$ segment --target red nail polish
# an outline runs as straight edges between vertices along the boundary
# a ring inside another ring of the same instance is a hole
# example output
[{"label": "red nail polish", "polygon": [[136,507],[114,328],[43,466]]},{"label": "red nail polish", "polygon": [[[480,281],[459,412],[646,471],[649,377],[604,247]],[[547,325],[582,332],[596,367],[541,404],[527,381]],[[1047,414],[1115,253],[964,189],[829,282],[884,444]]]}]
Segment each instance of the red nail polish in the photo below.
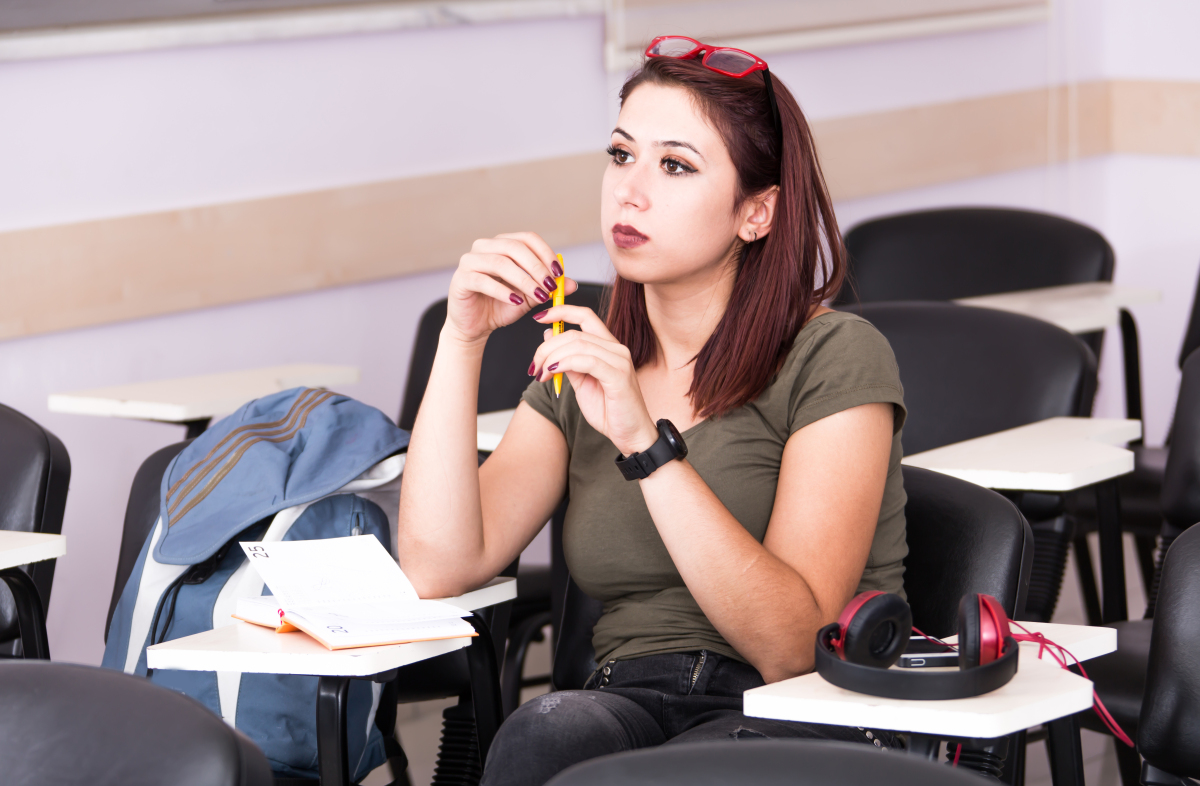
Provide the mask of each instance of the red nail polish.
[{"label": "red nail polish", "polygon": [[514,293],[509,296],[510,301],[519,306],[524,304],[524,299],[520,296]]},{"label": "red nail polish", "polygon": [[541,302],[547,302],[549,298],[546,292],[539,288],[535,288],[533,292],[534,296]]},{"label": "red nail polish", "polygon": [[552,292],[556,290],[557,285],[554,279],[550,277],[546,277],[543,282],[545,287],[548,292]]},{"label": "red nail polish", "polygon": [[556,362],[548,367],[547,371],[553,372],[557,369],[559,364]]},{"label": "red nail polish", "polygon": [[547,314],[550,309],[548,308],[535,313],[533,316],[533,319],[538,320],[542,319]]},{"label": "red nail polish", "polygon": [[554,276],[559,277],[563,275],[563,270],[556,260],[551,263],[551,270]]},{"label": "red nail polish", "polygon": [[535,366],[535,361],[531,361],[527,374],[530,376],[534,376]]}]

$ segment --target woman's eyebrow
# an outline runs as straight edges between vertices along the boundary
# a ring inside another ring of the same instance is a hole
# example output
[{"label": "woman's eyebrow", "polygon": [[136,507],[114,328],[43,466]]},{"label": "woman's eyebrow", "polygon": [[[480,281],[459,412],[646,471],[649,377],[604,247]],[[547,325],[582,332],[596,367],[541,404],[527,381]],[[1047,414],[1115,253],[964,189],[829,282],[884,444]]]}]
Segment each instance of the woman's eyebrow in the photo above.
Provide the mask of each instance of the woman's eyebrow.
[{"label": "woman's eyebrow", "polygon": [[[696,153],[702,160],[706,160],[702,153],[689,143],[683,141],[673,140],[662,140],[654,143],[654,146],[663,147],[680,147],[688,149]],[[615,127],[612,133],[618,134],[631,142],[637,141],[630,134],[620,127]]]},{"label": "woman's eyebrow", "polygon": [[702,160],[706,160],[702,153],[692,145],[684,141],[668,140],[665,140],[654,143],[655,146],[662,147],[680,147],[688,149],[697,154]]}]

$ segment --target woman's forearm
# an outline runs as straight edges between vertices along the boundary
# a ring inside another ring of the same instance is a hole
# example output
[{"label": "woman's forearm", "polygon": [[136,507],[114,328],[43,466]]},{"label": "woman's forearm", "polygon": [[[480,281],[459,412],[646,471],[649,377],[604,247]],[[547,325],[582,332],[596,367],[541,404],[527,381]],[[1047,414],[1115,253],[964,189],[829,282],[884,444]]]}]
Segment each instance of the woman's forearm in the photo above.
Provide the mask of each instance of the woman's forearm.
[{"label": "woman's forearm", "polygon": [[732,515],[687,461],[671,461],[640,482],[648,509],[675,565],[701,609],[726,640],[755,666],[769,683],[810,671],[813,659],[812,643],[815,632],[824,624],[827,613],[820,608],[810,587],[799,573],[765,548]]},{"label": "woman's forearm", "polygon": [[398,530],[398,548],[402,567],[423,598],[454,595],[490,577],[474,575],[484,548],[477,450],[477,403],[480,368],[486,339],[465,342],[443,327],[426,391],[414,426],[408,450],[401,493]]}]

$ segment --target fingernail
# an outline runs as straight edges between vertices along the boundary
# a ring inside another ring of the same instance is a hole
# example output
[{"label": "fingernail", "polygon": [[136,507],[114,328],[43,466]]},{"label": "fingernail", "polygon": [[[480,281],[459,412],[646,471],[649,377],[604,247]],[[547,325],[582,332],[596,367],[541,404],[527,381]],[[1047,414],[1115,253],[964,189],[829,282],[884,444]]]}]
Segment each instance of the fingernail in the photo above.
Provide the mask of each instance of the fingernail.
[{"label": "fingernail", "polygon": [[550,277],[546,277],[543,283],[546,288],[547,292],[553,292],[557,288],[557,284],[554,279]]},{"label": "fingernail", "polygon": [[548,367],[547,371],[553,372],[556,370],[559,364],[556,362]]},{"label": "fingernail", "polygon": [[542,369],[538,369],[533,375],[536,378],[540,378],[542,373]]},{"label": "fingernail", "polygon": [[520,296],[514,293],[511,293],[509,298],[511,302],[518,306],[523,305],[524,299]]},{"label": "fingernail", "polygon": [[533,292],[534,296],[541,302],[547,302],[549,298],[546,292],[539,288],[535,288]]},{"label": "fingernail", "polygon": [[533,319],[538,320],[544,318],[550,309],[547,308],[537,312],[533,315]]},{"label": "fingernail", "polygon": [[531,361],[527,374],[532,377],[534,375],[535,367],[535,361]]},{"label": "fingernail", "polygon": [[551,270],[554,276],[559,277],[563,275],[563,270],[556,260],[551,263]]}]

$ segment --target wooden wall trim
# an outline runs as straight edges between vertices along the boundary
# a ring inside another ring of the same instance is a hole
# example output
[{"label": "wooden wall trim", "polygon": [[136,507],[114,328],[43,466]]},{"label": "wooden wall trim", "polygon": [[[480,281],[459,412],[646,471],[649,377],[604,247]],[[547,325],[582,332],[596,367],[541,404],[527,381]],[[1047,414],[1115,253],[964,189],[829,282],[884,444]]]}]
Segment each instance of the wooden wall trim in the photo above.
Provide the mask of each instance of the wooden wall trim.
[{"label": "wooden wall trim", "polygon": [[[217,205],[0,233],[0,340],[296,293],[452,267],[474,238],[532,228],[558,248],[599,240],[599,186],[606,156],[600,152]],[[832,193],[841,200],[981,176],[1074,158],[1113,153],[1200,156],[1200,83],[1117,81],[1029,91],[815,122],[812,127]]]}]

